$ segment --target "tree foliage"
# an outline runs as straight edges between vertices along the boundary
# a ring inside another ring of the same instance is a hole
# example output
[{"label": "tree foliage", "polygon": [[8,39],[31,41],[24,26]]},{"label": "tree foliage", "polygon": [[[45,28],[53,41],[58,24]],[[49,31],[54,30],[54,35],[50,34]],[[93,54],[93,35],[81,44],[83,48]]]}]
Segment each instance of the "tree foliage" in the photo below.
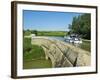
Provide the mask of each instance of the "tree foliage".
[{"label": "tree foliage", "polygon": [[36,30],[32,30],[31,33],[37,35],[38,31]]},{"label": "tree foliage", "polygon": [[83,15],[79,15],[77,18],[76,16],[74,17],[73,18],[72,24],[69,24],[69,31],[70,29],[69,33],[74,33],[78,34],[82,36],[82,38],[89,39],[91,39],[91,15],[89,14],[81,14]]},{"label": "tree foliage", "polygon": [[28,30],[23,30],[24,35],[29,36],[30,34],[34,34],[37,35],[38,33],[38,31],[36,30],[32,30],[26,29]]}]

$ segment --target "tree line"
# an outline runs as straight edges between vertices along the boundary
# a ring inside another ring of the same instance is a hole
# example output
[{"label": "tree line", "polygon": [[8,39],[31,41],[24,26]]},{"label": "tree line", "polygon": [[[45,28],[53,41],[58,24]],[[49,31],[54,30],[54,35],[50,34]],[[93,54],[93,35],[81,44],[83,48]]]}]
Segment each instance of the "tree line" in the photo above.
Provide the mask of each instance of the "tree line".
[{"label": "tree line", "polygon": [[28,35],[33,34],[37,35],[38,33],[38,31],[36,30],[30,30],[28,29],[23,31],[24,35]]},{"label": "tree line", "polygon": [[91,15],[87,13],[85,14],[83,14],[76,17],[77,16],[73,17],[72,24],[69,24],[69,32],[67,33],[72,34],[72,33],[79,34],[82,38],[86,39],[89,39],[90,41],[91,37]]}]

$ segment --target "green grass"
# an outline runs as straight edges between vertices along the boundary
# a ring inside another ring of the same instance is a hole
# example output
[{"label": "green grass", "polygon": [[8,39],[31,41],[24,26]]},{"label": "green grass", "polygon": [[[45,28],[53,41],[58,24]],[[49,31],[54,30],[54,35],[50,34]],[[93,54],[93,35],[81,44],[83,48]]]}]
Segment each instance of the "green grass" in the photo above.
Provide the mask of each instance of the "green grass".
[{"label": "green grass", "polygon": [[29,36],[31,33],[31,31],[25,31],[23,32],[25,36]]},{"label": "green grass", "polygon": [[[64,36],[68,33],[67,32],[63,31],[37,31],[37,36]],[[31,33],[31,31],[24,31],[24,36],[29,36]]]},{"label": "green grass", "polygon": [[37,35],[40,36],[65,36],[66,34],[66,32],[62,31],[39,31]]},{"label": "green grass", "polygon": [[91,41],[84,41],[83,39],[83,42],[80,46],[81,48],[87,51],[91,52]]},{"label": "green grass", "polygon": [[35,59],[37,60],[33,60],[24,62],[24,67],[22,68],[26,69],[39,68],[50,68],[52,65],[50,60],[40,59]]},{"label": "green grass", "polygon": [[23,47],[23,68],[26,69],[39,68],[46,68],[51,67],[51,61],[50,60],[46,60],[45,58],[45,54],[43,48],[40,46],[36,45],[32,45],[31,43],[31,39],[29,38],[24,38],[23,42],[24,40]]}]

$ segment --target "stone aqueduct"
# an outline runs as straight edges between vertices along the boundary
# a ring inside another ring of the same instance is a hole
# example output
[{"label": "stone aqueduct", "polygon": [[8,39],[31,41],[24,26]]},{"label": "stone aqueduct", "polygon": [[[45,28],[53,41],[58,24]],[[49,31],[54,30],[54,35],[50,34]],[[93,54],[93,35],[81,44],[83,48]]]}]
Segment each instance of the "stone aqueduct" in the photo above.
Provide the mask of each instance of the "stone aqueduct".
[{"label": "stone aqueduct", "polygon": [[45,58],[48,59],[48,58],[50,59],[52,63],[52,67],[66,67],[81,66],[89,66],[91,62],[91,60],[90,53],[79,48],[71,45],[67,43],[57,40],[53,40],[49,39],[46,37],[33,37],[31,41],[32,44],[38,45],[42,47],[45,53]]}]

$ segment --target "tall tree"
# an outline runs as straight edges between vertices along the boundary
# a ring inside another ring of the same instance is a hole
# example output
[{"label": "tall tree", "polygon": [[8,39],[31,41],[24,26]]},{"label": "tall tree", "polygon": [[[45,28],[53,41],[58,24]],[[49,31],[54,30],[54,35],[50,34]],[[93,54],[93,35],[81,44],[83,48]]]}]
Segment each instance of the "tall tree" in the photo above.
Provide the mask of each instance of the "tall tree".
[{"label": "tall tree", "polygon": [[91,15],[89,14],[83,14],[81,15],[77,16],[79,17],[74,16],[76,17],[73,17],[72,24],[69,24],[70,33],[75,33],[80,35],[84,38],[87,39],[91,39]]}]

